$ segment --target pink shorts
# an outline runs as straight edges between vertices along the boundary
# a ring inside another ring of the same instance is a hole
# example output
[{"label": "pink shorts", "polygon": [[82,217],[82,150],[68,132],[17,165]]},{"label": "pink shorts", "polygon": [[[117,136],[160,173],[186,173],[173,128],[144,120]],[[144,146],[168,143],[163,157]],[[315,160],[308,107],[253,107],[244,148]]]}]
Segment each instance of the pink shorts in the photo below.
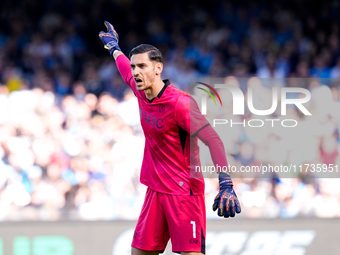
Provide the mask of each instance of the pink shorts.
[{"label": "pink shorts", "polygon": [[204,195],[185,196],[177,195],[171,195],[154,191],[148,188],[140,216],[137,223],[131,247],[149,251],[160,251],[161,254],[165,249],[170,237],[172,244],[172,251],[177,253],[184,252],[200,252],[205,254],[206,219],[205,206],[205,200]]}]

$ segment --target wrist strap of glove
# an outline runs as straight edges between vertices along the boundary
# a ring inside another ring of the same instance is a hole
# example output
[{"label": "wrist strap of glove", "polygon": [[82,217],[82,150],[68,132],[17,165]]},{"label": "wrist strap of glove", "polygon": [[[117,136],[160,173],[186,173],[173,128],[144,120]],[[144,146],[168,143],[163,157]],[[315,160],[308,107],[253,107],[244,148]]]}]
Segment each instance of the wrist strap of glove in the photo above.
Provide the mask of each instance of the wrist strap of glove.
[{"label": "wrist strap of glove", "polygon": [[104,48],[110,51],[111,53],[111,51],[113,52],[115,50],[120,50],[119,46],[117,45],[118,44],[112,41],[108,42],[107,44],[105,44]]},{"label": "wrist strap of glove", "polygon": [[227,185],[232,186],[233,184],[233,183],[229,175],[225,173],[220,173],[219,176],[219,184],[220,188],[223,186]]}]

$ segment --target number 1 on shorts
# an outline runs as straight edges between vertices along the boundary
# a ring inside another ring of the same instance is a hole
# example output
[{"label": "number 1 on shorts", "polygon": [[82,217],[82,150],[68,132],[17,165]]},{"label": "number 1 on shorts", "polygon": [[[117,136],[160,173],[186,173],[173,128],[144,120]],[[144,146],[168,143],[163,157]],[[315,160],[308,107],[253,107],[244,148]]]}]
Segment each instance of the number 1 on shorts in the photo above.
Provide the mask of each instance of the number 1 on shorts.
[{"label": "number 1 on shorts", "polygon": [[189,222],[193,225],[193,238],[196,238],[196,226],[195,221],[193,221]]}]

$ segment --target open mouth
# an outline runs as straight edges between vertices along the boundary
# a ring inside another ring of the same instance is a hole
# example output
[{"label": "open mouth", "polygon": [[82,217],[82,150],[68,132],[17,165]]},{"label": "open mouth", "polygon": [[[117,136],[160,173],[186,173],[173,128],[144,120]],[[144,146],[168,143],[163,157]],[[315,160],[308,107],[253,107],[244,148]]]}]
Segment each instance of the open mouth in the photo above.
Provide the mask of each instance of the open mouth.
[{"label": "open mouth", "polygon": [[137,78],[135,78],[135,82],[137,83],[141,83],[143,81],[141,79]]}]

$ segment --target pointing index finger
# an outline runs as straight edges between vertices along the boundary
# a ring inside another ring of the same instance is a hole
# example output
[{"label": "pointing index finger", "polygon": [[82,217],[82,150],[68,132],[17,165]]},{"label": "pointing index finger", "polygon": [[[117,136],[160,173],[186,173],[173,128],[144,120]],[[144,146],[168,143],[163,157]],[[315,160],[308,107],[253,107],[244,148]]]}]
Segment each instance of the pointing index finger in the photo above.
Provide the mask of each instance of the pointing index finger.
[{"label": "pointing index finger", "polygon": [[107,21],[104,22],[104,23],[109,32],[113,32],[114,30],[113,26]]}]

